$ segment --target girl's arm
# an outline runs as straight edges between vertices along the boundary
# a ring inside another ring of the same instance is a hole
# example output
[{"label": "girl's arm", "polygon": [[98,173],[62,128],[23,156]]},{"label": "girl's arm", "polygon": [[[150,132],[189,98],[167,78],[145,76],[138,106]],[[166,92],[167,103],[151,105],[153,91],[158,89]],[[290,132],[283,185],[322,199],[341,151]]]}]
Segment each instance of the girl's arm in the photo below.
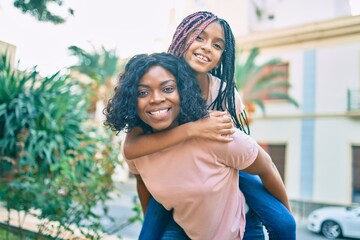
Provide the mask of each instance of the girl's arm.
[{"label": "girl's arm", "polygon": [[291,212],[291,208],[288,199],[285,187],[280,175],[276,167],[272,161],[269,155],[259,146],[259,150],[258,155],[255,161],[248,167],[244,171],[251,174],[255,174],[259,175],[265,188],[275,197],[284,204],[285,207]]},{"label": "girl's arm", "polygon": [[228,142],[232,140],[230,135],[234,133],[234,129],[231,118],[225,113],[227,112],[213,111],[209,113],[209,117],[204,118],[194,122],[183,124],[170,130],[151,134],[143,134],[143,131],[139,128],[134,129],[126,135],[124,145],[124,151],[123,153],[127,159],[132,159],[154,153],[194,137],[198,137],[223,142]]}]

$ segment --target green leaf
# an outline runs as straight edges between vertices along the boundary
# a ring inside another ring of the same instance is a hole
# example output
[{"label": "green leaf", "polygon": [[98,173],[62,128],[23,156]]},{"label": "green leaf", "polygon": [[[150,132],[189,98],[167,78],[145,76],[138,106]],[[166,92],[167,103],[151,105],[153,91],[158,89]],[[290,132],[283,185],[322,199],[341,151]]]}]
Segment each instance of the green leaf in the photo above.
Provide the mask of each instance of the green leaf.
[{"label": "green leaf", "polygon": [[[256,60],[259,55],[259,49],[255,48],[249,52],[244,61],[243,51],[240,52],[238,59],[235,65],[235,79],[237,88],[241,90],[245,104],[250,102],[254,103],[261,108],[262,112],[265,113],[265,105],[263,101],[270,96],[271,97],[280,96],[277,98],[287,101],[297,107],[298,107],[298,103],[292,97],[288,95],[287,90],[292,86],[287,82],[279,81],[279,78],[287,77],[288,73],[281,70],[275,71],[273,67],[283,62],[279,59],[271,59],[260,65],[256,64]],[[267,71],[266,67],[273,70],[268,74],[263,73]]]}]

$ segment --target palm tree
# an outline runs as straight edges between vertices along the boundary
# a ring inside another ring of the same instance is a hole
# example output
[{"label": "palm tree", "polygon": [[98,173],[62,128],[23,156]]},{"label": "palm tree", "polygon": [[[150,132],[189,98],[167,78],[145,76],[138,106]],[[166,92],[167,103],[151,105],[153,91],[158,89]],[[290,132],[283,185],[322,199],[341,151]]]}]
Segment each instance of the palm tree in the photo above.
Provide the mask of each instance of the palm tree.
[{"label": "palm tree", "polygon": [[[95,113],[96,109],[96,105],[99,100],[104,100],[108,98],[107,94],[108,94],[112,91],[108,91],[113,88],[113,79],[119,70],[118,61],[119,63],[119,58],[116,53],[116,49],[106,50],[103,46],[100,51],[95,50],[92,52],[88,52],[83,49],[76,46],[71,46],[67,49],[69,49],[71,55],[78,58],[78,64],[71,66],[70,69],[74,71],[72,75],[75,75],[82,80],[84,86],[89,87],[90,91],[89,98],[90,98],[89,113]],[[74,74],[75,71],[78,74]]]},{"label": "palm tree", "polygon": [[[283,80],[289,75],[284,69],[278,68],[283,62],[279,59],[272,59],[260,65],[256,65],[255,61],[257,56],[259,55],[259,48],[252,48],[244,62],[236,61],[235,66],[235,79],[237,88],[242,92],[243,101],[250,116],[251,121],[251,115],[255,110],[255,106],[258,106],[265,114],[265,107],[264,100],[275,99],[284,100],[292,104],[297,107],[299,106],[296,100],[288,94],[288,90],[291,86],[288,82]],[[242,58],[243,51],[240,52],[238,59]]]}]

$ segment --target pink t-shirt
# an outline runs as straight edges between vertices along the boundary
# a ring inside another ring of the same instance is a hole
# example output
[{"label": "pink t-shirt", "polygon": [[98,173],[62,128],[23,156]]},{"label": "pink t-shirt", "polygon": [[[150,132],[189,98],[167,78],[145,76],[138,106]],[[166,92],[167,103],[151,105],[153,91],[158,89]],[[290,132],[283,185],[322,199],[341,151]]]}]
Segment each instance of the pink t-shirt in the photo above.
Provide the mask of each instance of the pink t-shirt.
[{"label": "pink t-shirt", "polygon": [[185,141],[162,151],[132,160],[126,160],[132,173],[140,174],[151,195],[168,210],[174,209],[173,215],[174,219],[184,230],[189,237],[194,240],[233,239],[242,239],[245,228],[245,214],[244,207],[245,199],[238,186],[238,171],[247,167],[252,164],[258,153],[258,145],[253,139],[237,129],[233,136],[233,142],[224,143],[197,138]]},{"label": "pink t-shirt", "polygon": [[[210,78],[208,95],[207,100],[207,105],[209,106],[216,98],[218,94],[220,87],[221,80],[218,78],[210,74],[209,73]],[[235,104],[236,108],[237,116],[245,109],[245,107],[243,103],[237,90],[235,89],[234,88],[235,96]],[[224,82],[223,89],[225,88],[225,84]]]}]

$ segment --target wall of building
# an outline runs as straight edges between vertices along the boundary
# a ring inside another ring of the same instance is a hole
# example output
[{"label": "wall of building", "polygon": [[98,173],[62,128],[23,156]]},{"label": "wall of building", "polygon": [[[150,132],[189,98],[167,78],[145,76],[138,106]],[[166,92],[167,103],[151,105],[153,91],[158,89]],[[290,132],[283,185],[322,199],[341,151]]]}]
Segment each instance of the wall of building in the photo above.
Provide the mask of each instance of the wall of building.
[{"label": "wall of building", "polygon": [[14,45],[4,42],[0,40],[0,54],[2,54],[7,53],[9,58],[10,63],[13,64],[14,64],[15,58],[16,47]]},{"label": "wall of building", "polygon": [[[265,116],[258,112],[251,127],[253,136],[260,142],[264,142],[270,144],[285,143],[287,147],[286,158],[285,180],[290,199],[301,200],[332,204],[350,204],[352,200],[352,161],[351,146],[360,144],[360,110],[350,116],[347,111],[347,88],[360,89],[360,45],[360,32],[320,39],[310,39],[301,42],[277,45],[263,48],[260,61],[272,58],[279,57],[290,64],[289,79],[292,86],[290,93],[300,104],[299,110],[288,104],[266,103],[267,112]],[[355,19],[360,25],[360,18]]]},{"label": "wall of building", "polygon": [[[249,25],[248,25],[250,32],[262,31],[272,29],[286,28],[308,23],[327,20],[349,15],[351,14],[351,10],[348,1],[342,0],[316,0],[318,1],[306,0],[299,1],[293,0],[251,0],[249,5],[250,7],[249,16]],[[251,2],[255,3],[262,13],[262,17],[260,18],[256,16],[254,6]]]}]

